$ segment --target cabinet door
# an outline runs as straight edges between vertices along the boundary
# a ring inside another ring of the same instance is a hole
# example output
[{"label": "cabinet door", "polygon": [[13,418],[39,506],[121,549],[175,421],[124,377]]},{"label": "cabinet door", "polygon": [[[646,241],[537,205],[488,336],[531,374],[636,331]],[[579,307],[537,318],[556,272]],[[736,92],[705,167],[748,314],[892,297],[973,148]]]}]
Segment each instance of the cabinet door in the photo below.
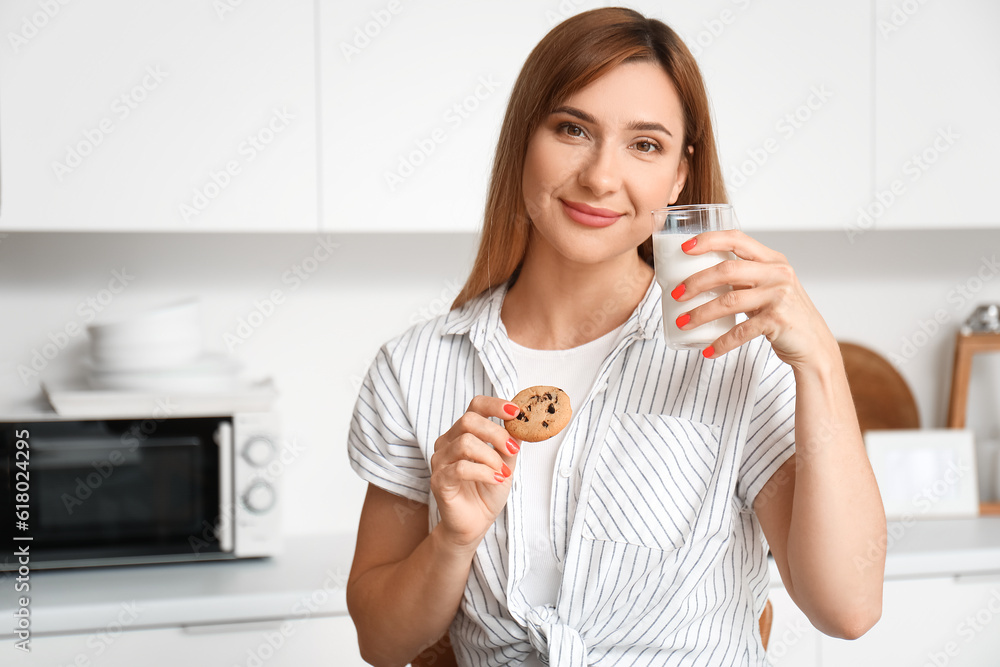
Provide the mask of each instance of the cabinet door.
[{"label": "cabinet door", "polygon": [[109,626],[106,631],[91,634],[37,637],[32,640],[31,651],[23,660],[14,659],[13,664],[37,665],[41,667],[76,667],[80,665],[95,667],[172,667],[191,665],[266,665],[270,667],[296,667],[326,664],[341,667],[361,667],[368,665],[360,657],[354,625],[348,616],[283,620],[130,631],[119,626]]},{"label": "cabinet door", "polygon": [[724,178],[741,225],[745,231],[845,229],[853,204],[868,201],[872,175],[871,100],[872,63],[869,49],[857,47],[870,39],[870,7],[867,0],[850,0],[834,3],[806,3],[793,0],[780,0],[762,3],[751,0],[716,0],[691,4],[648,1],[650,12],[674,26],[698,60],[709,93]]},{"label": "cabinet door", "polygon": [[894,665],[933,665],[937,667],[977,667],[996,664],[1000,651],[1000,574],[986,577],[941,578],[889,581],[884,584],[883,615],[874,628],[857,640],[848,641],[822,636],[821,643],[823,665],[849,665],[856,667]]},{"label": "cabinet door", "polygon": [[205,231],[232,230],[317,230],[313,3],[309,0],[288,0],[278,3],[253,3],[240,0],[135,2],[114,0],[77,3],[10,0],[0,4],[0,31],[7,37],[0,53],[0,228],[23,230]]},{"label": "cabinet door", "polygon": [[535,43],[548,31],[551,8],[532,0],[481,0],[477,2],[370,0],[362,2],[321,2],[322,136],[323,226],[330,231],[475,231],[481,228],[483,205],[496,142],[508,96],[520,67]]},{"label": "cabinet door", "polygon": [[996,165],[1000,151],[1000,127],[995,120],[1000,102],[1000,44],[995,37],[1000,21],[1000,4],[992,0],[954,0],[944,3],[890,0],[876,1],[876,187],[880,198],[873,203],[869,224],[877,228],[984,227],[1000,225],[1000,217],[992,197],[1000,171]]},{"label": "cabinet door", "polygon": [[[404,231],[479,230],[497,136],[510,89],[528,53],[550,28],[566,17],[604,3],[576,0],[547,4],[528,1],[459,3],[432,0],[415,5],[394,1],[320,4],[321,28],[324,226],[331,230]],[[640,0],[631,6],[672,26],[689,45],[703,68],[714,110],[724,173],[745,229],[783,229],[842,228],[854,202],[867,202],[871,187],[871,51],[854,46],[870,38],[870,7],[866,0],[821,5],[786,0],[762,4],[748,0],[677,1]]]},{"label": "cabinet door", "polygon": [[807,617],[799,609],[791,599],[784,588],[779,586],[769,589],[769,596],[773,609],[773,617],[767,652],[768,659],[773,666],[819,667],[819,645],[821,633],[813,627]]}]

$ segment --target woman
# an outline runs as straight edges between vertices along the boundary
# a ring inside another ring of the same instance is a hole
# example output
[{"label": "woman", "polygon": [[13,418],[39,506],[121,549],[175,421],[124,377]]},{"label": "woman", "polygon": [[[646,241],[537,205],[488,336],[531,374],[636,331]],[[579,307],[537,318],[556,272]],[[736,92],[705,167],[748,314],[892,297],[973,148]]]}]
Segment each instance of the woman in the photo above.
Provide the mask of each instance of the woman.
[{"label": "woman", "polygon": [[[349,437],[351,463],[368,484],[347,598],[365,659],[377,665],[403,665],[448,632],[460,665],[640,665],[765,664],[756,620],[766,600],[768,544],[789,594],[819,630],[848,639],[865,633],[880,616],[885,533],[881,501],[862,443],[837,343],[782,255],[737,231],[705,233],[688,242],[688,252],[733,251],[740,259],[696,274],[662,295],[651,270],[650,211],[667,204],[725,202],[706,96],[696,63],[675,32],[630,10],[606,8],[580,14],[555,27],[530,54],[512,91],[496,154],[480,249],[472,274],[449,314],[406,332],[382,347],[361,390]],[[501,426],[518,412],[505,398],[534,383],[566,388],[575,410],[570,426],[551,440],[523,446]],[[734,312],[748,316],[701,353],[669,351],[662,338],[661,298],[685,299],[727,283],[733,292],[690,311],[686,329]]]}]

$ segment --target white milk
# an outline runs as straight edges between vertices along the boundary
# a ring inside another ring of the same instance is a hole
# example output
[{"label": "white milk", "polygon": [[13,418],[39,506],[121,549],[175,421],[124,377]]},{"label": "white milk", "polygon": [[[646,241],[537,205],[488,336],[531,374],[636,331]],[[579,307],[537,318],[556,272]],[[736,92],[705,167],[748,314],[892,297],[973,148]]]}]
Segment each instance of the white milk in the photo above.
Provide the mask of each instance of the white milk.
[{"label": "white milk", "polygon": [[669,347],[673,349],[703,349],[727,332],[736,324],[736,316],[732,315],[708,322],[692,329],[682,330],[675,325],[677,317],[731,290],[729,286],[704,292],[689,300],[678,302],[669,295],[672,290],[692,275],[728,259],[736,259],[732,253],[715,251],[699,255],[689,255],[681,249],[681,244],[694,235],[681,233],[653,233],[652,238],[656,278],[662,289],[662,306],[664,322],[664,333]]}]

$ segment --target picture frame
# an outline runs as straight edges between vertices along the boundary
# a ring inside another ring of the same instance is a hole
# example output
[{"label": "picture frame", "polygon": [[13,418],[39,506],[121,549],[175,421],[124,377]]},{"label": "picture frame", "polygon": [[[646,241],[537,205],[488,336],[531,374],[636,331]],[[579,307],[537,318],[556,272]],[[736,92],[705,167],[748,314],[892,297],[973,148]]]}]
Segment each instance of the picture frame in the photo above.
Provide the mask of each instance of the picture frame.
[{"label": "picture frame", "polygon": [[889,430],[871,430],[864,433],[865,446],[881,493],[887,519],[913,519],[955,517],[974,517],[979,515],[979,493],[976,456],[973,431],[965,429],[893,429]]}]

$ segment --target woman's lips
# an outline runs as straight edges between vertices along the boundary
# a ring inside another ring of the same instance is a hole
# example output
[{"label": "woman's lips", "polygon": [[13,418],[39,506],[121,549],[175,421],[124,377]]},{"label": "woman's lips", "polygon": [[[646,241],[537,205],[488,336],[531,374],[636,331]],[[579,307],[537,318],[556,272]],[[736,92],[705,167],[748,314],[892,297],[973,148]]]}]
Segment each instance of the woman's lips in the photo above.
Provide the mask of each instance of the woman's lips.
[{"label": "woman's lips", "polygon": [[576,202],[569,202],[565,200],[560,200],[564,209],[569,217],[576,222],[583,225],[593,227],[605,227],[610,225],[617,221],[622,215],[609,209],[595,208],[585,204]]}]

